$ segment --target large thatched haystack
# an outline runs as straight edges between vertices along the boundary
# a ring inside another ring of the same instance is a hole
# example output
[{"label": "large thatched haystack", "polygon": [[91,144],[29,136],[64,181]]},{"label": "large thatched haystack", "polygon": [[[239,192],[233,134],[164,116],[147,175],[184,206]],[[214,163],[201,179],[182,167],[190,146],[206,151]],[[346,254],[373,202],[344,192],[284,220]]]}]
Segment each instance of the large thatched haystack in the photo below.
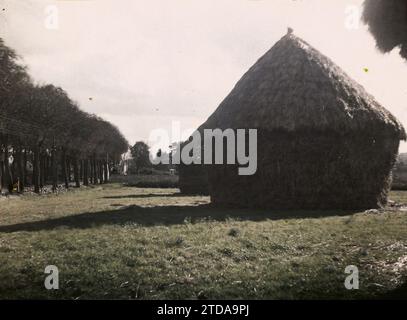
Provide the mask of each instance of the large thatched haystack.
[{"label": "large thatched haystack", "polygon": [[202,165],[188,165],[180,164],[179,167],[179,183],[178,183],[180,191],[184,194],[195,195],[209,195],[208,180],[207,172]]},{"label": "large thatched haystack", "polygon": [[390,182],[390,173],[398,151],[399,141],[407,137],[402,125],[370,95],[329,59],[293,34],[287,34],[249,69],[217,109],[198,130],[235,128],[258,129],[258,168],[256,174],[249,176],[239,176],[237,165],[208,165],[208,175],[212,202],[219,205],[264,208],[290,208],[317,209],[324,208],[347,209],[374,208],[386,203]]},{"label": "large thatched haystack", "polygon": [[[203,164],[191,164],[187,165],[182,162],[177,166],[179,174],[179,183],[178,183],[181,193],[191,195],[209,195],[208,171],[204,168]],[[180,152],[184,148],[186,144],[190,142],[191,138],[189,140],[185,141],[180,144]]]}]

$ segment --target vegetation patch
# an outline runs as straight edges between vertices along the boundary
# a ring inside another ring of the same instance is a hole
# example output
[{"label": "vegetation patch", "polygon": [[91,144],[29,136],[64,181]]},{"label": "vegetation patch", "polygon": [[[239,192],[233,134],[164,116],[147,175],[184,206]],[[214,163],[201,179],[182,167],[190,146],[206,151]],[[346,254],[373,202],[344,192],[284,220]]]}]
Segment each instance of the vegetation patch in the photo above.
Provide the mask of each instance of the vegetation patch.
[{"label": "vegetation patch", "polygon": [[[15,199],[3,199],[0,213],[0,298],[10,299],[15,298],[118,299],[216,299],[227,298],[270,299],[328,298],[351,299],[384,297],[403,294],[402,285],[405,280],[407,243],[407,216],[402,206],[407,200],[407,193],[402,191],[394,192],[390,195],[401,207],[392,207],[374,214],[367,212],[350,213],[344,212],[288,212],[215,209],[210,205],[208,197],[180,195],[177,189],[155,189],[128,187],[117,183],[54,195],[36,196],[27,194]],[[60,290],[45,290],[44,285],[46,265],[55,265],[59,268]],[[349,264],[359,267],[360,290],[348,290],[344,287],[345,269]]]}]

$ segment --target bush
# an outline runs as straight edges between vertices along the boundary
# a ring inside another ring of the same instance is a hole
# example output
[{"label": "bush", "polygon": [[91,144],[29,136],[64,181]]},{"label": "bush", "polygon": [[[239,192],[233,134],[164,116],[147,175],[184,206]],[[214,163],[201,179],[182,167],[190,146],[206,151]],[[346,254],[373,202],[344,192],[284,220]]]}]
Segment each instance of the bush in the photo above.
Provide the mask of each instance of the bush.
[{"label": "bush", "polygon": [[121,175],[115,175],[110,178],[111,182],[119,182],[129,186],[144,188],[178,188],[178,176],[174,175],[164,174],[158,174],[152,173],[154,174],[140,175],[129,175],[125,176]]}]

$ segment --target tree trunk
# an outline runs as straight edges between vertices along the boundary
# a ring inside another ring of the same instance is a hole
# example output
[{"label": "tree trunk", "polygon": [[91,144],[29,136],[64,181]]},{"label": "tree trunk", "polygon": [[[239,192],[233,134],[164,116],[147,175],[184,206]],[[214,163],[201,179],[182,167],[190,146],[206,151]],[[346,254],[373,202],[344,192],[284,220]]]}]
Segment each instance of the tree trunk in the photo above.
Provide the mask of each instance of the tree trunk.
[{"label": "tree trunk", "polygon": [[23,192],[24,190],[24,174],[23,165],[22,161],[23,161],[22,147],[19,147],[16,151],[16,159],[18,182],[18,192]]},{"label": "tree trunk", "polygon": [[89,178],[90,181],[90,184],[93,184],[94,182],[94,166],[93,159],[94,158],[90,157],[89,162],[90,178],[89,176],[90,180]]},{"label": "tree trunk", "polygon": [[104,179],[105,183],[108,183],[110,179],[109,170],[108,164],[108,160],[106,159],[104,162],[103,166],[104,168],[104,177],[105,175]]},{"label": "tree trunk", "polygon": [[89,170],[89,161],[90,160],[86,159],[84,160],[83,161],[83,184],[86,186],[90,185],[89,184],[89,178],[88,174]]},{"label": "tree trunk", "polygon": [[48,183],[50,179],[51,165],[51,161],[48,151],[45,156],[44,174],[44,184],[46,184]]},{"label": "tree trunk", "polygon": [[99,183],[98,182],[97,175],[97,171],[96,160],[95,155],[92,160],[92,167],[93,179],[92,183],[95,184]]},{"label": "tree trunk", "polygon": [[74,177],[75,183],[75,187],[79,188],[80,186],[80,174],[78,162],[78,159],[75,157],[73,160]]},{"label": "tree trunk", "polygon": [[[2,188],[4,180],[4,168],[3,161],[0,160],[0,193],[2,192]],[[2,155],[2,151],[0,148],[0,158]]]},{"label": "tree trunk", "polygon": [[80,180],[84,181],[84,160],[80,160],[79,162],[80,166],[79,173]]},{"label": "tree trunk", "polygon": [[13,186],[11,174],[9,163],[9,159],[8,140],[6,136],[5,143],[4,162],[4,180],[5,186],[9,189],[7,190],[11,193],[13,189]]},{"label": "tree trunk", "polygon": [[48,154],[47,153],[46,162],[46,172],[45,176],[46,181],[48,181],[52,180],[52,155]]},{"label": "tree trunk", "polygon": [[102,160],[100,160],[98,161],[99,173],[99,183],[102,184],[104,183],[104,179],[103,168]]},{"label": "tree trunk", "polygon": [[40,159],[40,176],[39,174],[40,180],[40,186],[42,189],[45,185],[45,173],[46,159],[44,154],[41,154]]},{"label": "tree trunk", "polygon": [[24,186],[28,185],[28,181],[27,168],[27,161],[28,163],[27,156],[27,150],[28,149],[24,148],[23,161],[23,173],[24,179],[23,184],[24,182]]},{"label": "tree trunk", "polygon": [[88,162],[89,176],[89,183],[92,184],[93,184],[93,162],[92,158],[89,158]]},{"label": "tree trunk", "polygon": [[62,165],[62,170],[63,178],[66,190],[67,189],[69,188],[69,184],[67,172],[67,162],[66,153],[65,149],[63,149],[62,154],[62,159],[61,157]]},{"label": "tree trunk", "polygon": [[101,171],[100,160],[96,160],[96,164],[98,179],[97,181],[100,185],[102,183],[103,177],[101,175]]},{"label": "tree trunk", "polygon": [[13,151],[12,155],[13,157],[13,161],[10,167],[10,173],[12,186],[11,187],[13,191],[14,189],[14,183],[16,182],[17,178],[17,166],[16,155],[16,151],[14,147],[13,146]]},{"label": "tree trunk", "polygon": [[57,160],[57,150],[55,146],[52,151],[51,160],[51,164],[52,170],[51,168],[52,174],[52,188],[53,192],[55,192],[57,191],[58,183],[58,179]]},{"label": "tree trunk", "polygon": [[33,176],[32,180],[34,185],[34,192],[36,193],[40,193],[40,147],[37,145],[35,148],[33,156],[34,156],[33,167]]},{"label": "tree trunk", "polygon": [[67,171],[68,181],[71,182],[72,182],[71,170],[72,168],[72,161],[71,157],[68,157],[67,160]]}]

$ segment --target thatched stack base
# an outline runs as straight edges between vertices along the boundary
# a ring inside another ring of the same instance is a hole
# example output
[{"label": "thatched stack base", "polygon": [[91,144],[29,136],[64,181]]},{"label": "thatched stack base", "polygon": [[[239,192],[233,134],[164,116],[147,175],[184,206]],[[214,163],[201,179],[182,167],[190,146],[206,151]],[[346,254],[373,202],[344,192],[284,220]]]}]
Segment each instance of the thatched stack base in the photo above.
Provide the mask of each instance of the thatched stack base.
[{"label": "thatched stack base", "polygon": [[179,188],[182,193],[188,195],[209,195],[208,181],[208,177],[207,172],[202,165],[192,164],[190,165],[180,164],[178,169],[179,171]]},{"label": "thatched stack base", "polygon": [[217,206],[286,209],[364,209],[377,208],[386,204],[391,182],[391,170],[395,162],[400,139],[392,137],[376,137],[364,134],[341,135],[328,132],[269,132],[263,129],[258,131],[258,166],[256,174],[249,176],[238,176],[238,165],[215,165],[207,166],[210,186],[211,201]]}]

